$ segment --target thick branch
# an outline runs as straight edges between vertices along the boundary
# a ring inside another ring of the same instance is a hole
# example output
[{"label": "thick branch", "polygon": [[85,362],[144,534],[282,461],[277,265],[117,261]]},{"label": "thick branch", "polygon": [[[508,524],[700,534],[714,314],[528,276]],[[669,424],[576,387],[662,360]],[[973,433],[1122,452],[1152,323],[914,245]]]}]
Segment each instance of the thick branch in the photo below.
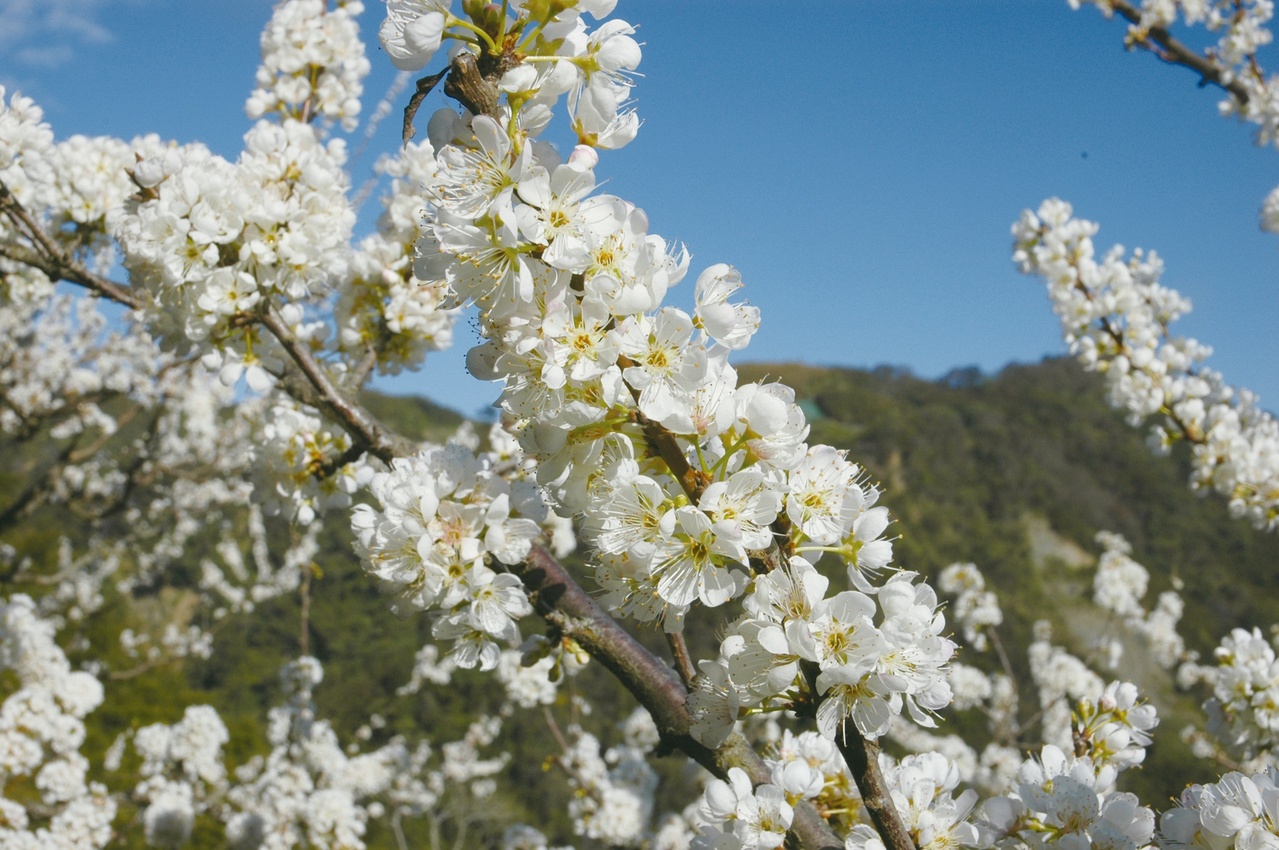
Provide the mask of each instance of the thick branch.
[{"label": "thick branch", "polygon": [[[721,779],[733,767],[742,768],[756,784],[771,781],[768,767],[740,735],[733,735],[714,751],[696,741],[690,734],[691,720],[684,703],[689,693],[674,672],[614,621],[544,548],[536,545],[525,562],[509,569],[522,580],[538,613],[566,636],[572,638],[621,681],[653,717],[666,748],[679,749]],[[802,848],[838,848],[842,845],[815,809],[806,802],[796,806],[792,832]]]},{"label": "thick branch", "polygon": [[[1221,68],[1202,55],[1192,50],[1175,38],[1164,27],[1151,27],[1144,30],[1144,37],[1136,40],[1135,44],[1149,51],[1163,61],[1188,68],[1200,76],[1202,85],[1214,85],[1231,94],[1243,105],[1250,100],[1248,89],[1237,79],[1223,82]],[[1109,0],[1108,5],[1123,18],[1140,28],[1141,12],[1126,0]]]},{"label": "thick branch", "polygon": [[861,734],[854,723],[846,722],[837,741],[838,747],[857,783],[863,802],[872,821],[888,850],[916,850],[914,843],[894,804],[878,763],[879,748],[876,743],[868,740]]},{"label": "thick branch", "polygon": [[[887,850],[916,850],[915,845],[893,802],[878,762],[879,748],[877,744],[866,739],[852,722],[845,721],[837,731],[836,743],[858,788],[864,805]],[[812,693],[817,694],[816,684],[819,672],[816,663],[803,661],[800,667]],[[809,707],[814,713],[817,709],[819,701],[815,700]]]},{"label": "thick branch", "polygon": [[652,452],[661,458],[693,503],[697,503],[710,480],[701,470],[695,469],[688,463],[683,450],[672,433],[661,424],[649,418],[637,409],[634,415]]},{"label": "thick branch", "polygon": [[458,102],[474,115],[496,115],[500,101],[500,91],[498,84],[505,72],[521,63],[523,58],[508,48],[499,54],[485,52],[479,55],[464,51],[458,53],[451,62],[445,82],[444,93]]}]

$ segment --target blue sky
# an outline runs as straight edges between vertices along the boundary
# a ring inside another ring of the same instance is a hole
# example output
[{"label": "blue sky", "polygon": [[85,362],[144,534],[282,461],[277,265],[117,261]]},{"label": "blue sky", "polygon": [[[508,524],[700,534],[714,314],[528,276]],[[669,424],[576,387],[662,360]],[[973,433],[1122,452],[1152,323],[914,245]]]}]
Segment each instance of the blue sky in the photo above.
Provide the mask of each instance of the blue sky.
[{"label": "blue sky", "polygon": [[[1165,282],[1192,298],[1196,309],[1180,330],[1215,346],[1211,364],[1274,409],[1279,398],[1279,290],[1274,285],[1279,238],[1257,229],[1258,206],[1279,180],[1277,152],[1253,146],[1251,128],[1216,116],[1217,92],[1198,88],[1192,73],[1122,49],[1123,26],[1089,9],[1072,13],[1063,0],[866,0],[843,3],[712,2],[705,0],[621,0],[616,15],[636,24],[646,48],[635,96],[644,125],[632,146],[604,156],[597,171],[611,191],[645,208],[654,232],[688,245],[696,271],[721,260],[738,267],[764,324],[742,359],[864,366],[896,363],[930,378],[972,363],[987,371],[1064,351],[1041,286],[1011,266],[1009,227],[1021,210],[1055,194],[1072,201],[1078,214],[1101,222],[1100,248],[1115,243],[1157,249],[1167,263]],[[156,132],[182,141],[199,140],[232,159],[249,124],[242,110],[257,65],[257,35],[271,8],[265,0],[0,0],[0,81],[38,99],[58,135]],[[488,403],[497,392],[463,374],[461,363],[472,332],[461,324],[456,352],[432,356],[425,372],[380,384],[393,391],[422,393],[469,413]],[[366,112],[395,76],[374,44]],[[383,126],[356,168],[361,173],[397,140],[394,118]],[[382,5],[370,0],[363,31],[374,36]],[[677,306],[692,303],[691,279],[671,294]]]}]

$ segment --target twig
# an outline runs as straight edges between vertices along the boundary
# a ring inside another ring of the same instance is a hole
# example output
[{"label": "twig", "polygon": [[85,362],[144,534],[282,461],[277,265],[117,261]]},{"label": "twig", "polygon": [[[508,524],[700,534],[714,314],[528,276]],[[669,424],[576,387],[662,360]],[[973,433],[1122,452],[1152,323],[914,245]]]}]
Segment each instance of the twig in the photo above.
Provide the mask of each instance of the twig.
[{"label": "twig", "polygon": [[401,815],[399,807],[397,805],[391,819],[391,826],[396,839],[398,850],[408,850],[408,846],[401,822]]},{"label": "twig", "polygon": [[[1231,94],[1243,105],[1249,103],[1250,97],[1247,88],[1236,79],[1224,83],[1219,67],[1175,38],[1164,27],[1150,27],[1142,31],[1144,35],[1133,42],[1166,63],[1183,66],[1197,73],[1201,77],[1200,85],[1213,85]],[[1125,0],[1109,0],[1108,6],[1131,23],[1140,27],[1141,12]]]},{"label": "twig", "polygon": [[262,313],[261,322],[276,338],[297,365],[315,391],[320,405],[332,416],[345,427],[355,443],[389,464],[394,458],[411,455],[416,447],[411,441],[390,431],[360,404],[346,397],[340,390],[306,345],[301,343],[276,310],[271,308]]},{"label": "twig", "polygon": [[681,632],[666,633],[667,643],[671,650],[677,672],[686,687],[692,688],[697,673],[692,661],[684,636]]},{"label": "twig", "polygon": [[345,384],[353,394],[357,394],[364,385],[376,366],[381,352],[378,347],[368,343],[365,347],[364,354],[356,364],[352,366],[348,374]]},{"label": "twig", "polygon": [[0,211],[32,240],[37,250],[27,250],[16,244],[0,245],[0,254],[16,262],[39,269],[51,279],[75,283],[132,309],[139,309],[144,301],[130,288],[90,271],[81,263],[66,254],[22,205],[4,183],[0,180]]},{"label": "twig", "polygon": [[[894,803],[878,763],[879,748],[877,743],[866,739],[854,723],[845,720],[837,731],[836,743],[851,773],[867,811],[887,850],[918,850]],[[802,661],[801,670],[811,692],[816,696],[804,712],[814,717],[821,701],[817,696],[816,684],[820,669],[815,662]]]},{"label": "twig", "polygon": [[554,718],[549,706],[543,705],[542,710],[543,716],[550,732],[563,752],[567,752],[570,748],[568,743]]},{"label": "twig", "polygon": [[1018,687],[1018,681],[1016,677],[1010,660],[995,627],[991,626],[987,626],[986,631],[991,644],[994,648],[1004,673],[1009,679],[1013,686],[1014,692]]}]

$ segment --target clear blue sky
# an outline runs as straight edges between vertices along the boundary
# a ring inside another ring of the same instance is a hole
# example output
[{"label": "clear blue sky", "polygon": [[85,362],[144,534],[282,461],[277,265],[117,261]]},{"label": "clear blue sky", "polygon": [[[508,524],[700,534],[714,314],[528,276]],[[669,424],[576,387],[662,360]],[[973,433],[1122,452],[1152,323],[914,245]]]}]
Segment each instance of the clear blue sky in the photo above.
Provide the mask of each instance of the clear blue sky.
[{"label": "clear blue sky", "polygon": [[[971,363],[989,371],[1064,351],[1042,288],[1011,266],[1009,227],[1021,209],[1058,194],[1103,226],[1098,241],[1157,249],[1168,263],[1165,282],[1192,298],[1196,311],[1180,327],[1217,349],[1211,363],[1233,382],[1256,390],[1271,410],[1279,404],[1279,289],[1275,285],[1279,238],[1257,229],[1259,203],[1279,180],[1279,154],[1253,146],[1251,128],[1216,116],[1217,91],[1197,88],[1192,73],[1122,49],[1123,26],[1089,9],[1071,13],[1063,0],[939,0],[826,3],[671,0],[621,0],[616,15],[636,24],[646,48],[635,99],[644,125],[632,146],[604,157],[598,170],[611,191],[645,208],[654,232],[688,244],[696,271],[720,260],[738,266],[764,326],[742,359],[864,366],[897,363],[929,378]],[[271,11],[266,0],[0,0],[0,81],[38,99],[58,135],[155,132],[181,141],[200,140],[233,159],[248,123],[241,109],[257,64],[257,34]],[[456,354],[432,356],[426,373],[382,384],[393,391],[424,393],[468,413],[489,402],[497,391],[462,374],[461,361],[472,332],[461,324]],[[395,75],[374,44],[366,110],[370,110]],[[386,123],[359,167],[395,145],[394,118]],[[370,0],[363,31],[374,37],[382,4]],[[691,304],[691,281],[671,293],[674,304]]]}]

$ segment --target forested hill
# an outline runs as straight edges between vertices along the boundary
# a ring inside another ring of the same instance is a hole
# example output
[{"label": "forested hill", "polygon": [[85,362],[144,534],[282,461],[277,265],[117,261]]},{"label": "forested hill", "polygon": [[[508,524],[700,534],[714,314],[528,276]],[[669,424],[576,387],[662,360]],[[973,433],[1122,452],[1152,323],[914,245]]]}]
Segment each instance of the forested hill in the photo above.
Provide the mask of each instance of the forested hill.
[{"label": "forested hill", "polygon": [[[842,447],[883,486],[881,500],[896,518],[896,564],[933,576],[953,561],[976,562],[1000,599],[1006,618],[1000,632],[1020,676],[1023,700],[1033,699],[1024,652],[1037,619],[1053,623],[1054,641],[1095,662],[1101,638],[1118,638],[1133,657],[1120,666],[1159,707],[1162,724],[1143,770],[1126,778],[1143,799],[1164,800],[1177,796],[1186,777],[1212,778],[1221,767],[1196,761],[1178,735],[1187,724],[1205,725],[1199,705],[1205,694],[1176,692],[1171,677],[1151,661],[1142,642],[1090,604],[1099,530],[1119,532],[1133,544],[1132,557],[1150,571],[1150,587],[1143,601],[1151,609],[1159,593],[1177,585],[1186,608],[1180,628],[1189,648],[1210,661],[1213,647],[1235,626],[1268,628],[1279,620],[1275,573],[1279,560],[1279,536],[1263,533],[1230,516],[1222,498],[1189,490],[1189,452],[1183,445],[1161,458],[1148,448],[1146,428],[1133,428],[1105,402],[1102,379],[1064,358],[1011,366],[991,377],[972,369],[956,369],[939,381],[921,380],[902,370],[884,367],[869,371],[812,367],[800,364],[754,365],[739,369],[742,380],[781,380],[794,388],[813,425],[810,440]],[[960,720],[952,725],[974,741],[981,737]],[[961,660],[985,667],[989,662],[961,652]],[[1026,702],[1023,717],[1036,707]]]},{"label": "forested hill", "polygon": [[[1133,545],[1132,557],[1151,572],[1148,606],[1179,577],[1187,610],[1180,631],[1206,657],[1232,625],[1263,627],[1279,622],[1279,599],[1273,577],[1279,558],[1279,536],[1264,534],[1229,516],[1222,498],[1191,492],[1185,447],[1161,458],[1146,446],[1146,434],[1106,405],[1101,379],[1063,358],[1037,364],[1009,366],[993,377],[963,368],[938,381],[922,380],[902,370],[883,367],[870,371],[789,364],[753,364],[739,367],[741,380],[779,380],[793,387],[813,426],[810,440],[842,447],[883,487],[882,500],[894,517],[896,564],[933,576],[953,561],[973,561],[983,570],[1006,611],[1001,634],[1022,681],[1023,698],[1032,700],[1024,653],[1035,620],[1046,619],[1054,624],[1055,640],[1085,657],[1104,629],[1111,638],[1116,630],[1089,604],[1098,530],[1121,532]],[[426,693],[407,704],[392,693],[407,677],[413,651],[429,632],[422,618],[395,622],[351,558],[344,529],[336,522],[312,614],[316,643],[337,687],[316,691],[321,711],[356,726],[373,709],[393,718],[402,732],[415,728],[436,739],[445,728],[456,734],[477,697],[464,679],[447,692]],[[1159,705],[1164,723],[1144,771],[1130,775],[1144,799],[1163,800],[1180,791],[1167,778],[1216,775],[1212,765],[1195,764],[1177,734],[1187,722],[1202,722],[1195,697],[1173,693],[1170,677],[1151,670],[1140,684]],[[374,411],[405,433],[438,438],[460,422],[422,399],[370,397]],[[624,702],[607,715],[620,718],[630,709],[630,697],[604,681],[580,683],[595,701]],[[714,617],[689,637],[710,653]],[[243,635],[249,656],[261,651],[262,638],[252,625]],[[287,650],[295,618],[283,615],[276,638]],[[546,741],[534,718],[532,727],[510,729],[526,741]],[[978,741],[982,734],[957,717],[950,727]],[[517,755],[517,764],[539,765],[544,754]],[[364,615],[353,618],[353,596],[362,596]],[[537,823],[546,814],[523,812]],[[989,663],[965,653],[967,663]],[[367,693],[387,694],[370,702]]]},{"label": "forested hill", "polygon": [[[1011,365],[992,377],[973,369],[957,369],[938,381],[922,380],[901,369],[882,367],[870,371],[791,364],[753,364],[739,367],[741,381],[780,381],[792,386],[813,427],[809,441],[841,447],[883,487],[882,500],[894,517],[896,564],[933,576],[956,560],[977,563],[999,596],[1007,618],[1000,632],[1029,699],[1025,653],[1035,620],[1052,622],[1055,639],[1081,656],[1095,658],[1094,644],[1102,638],[1120,638],[1130,653],[1142,653],[1142,645],[1090,604],[1099,530],[1122,533],[1133,546],[1132,557],[1151,571],[1145,605],[1152,608],[1160,592],[1177,585],[1186,607],[1180,630],[1190,647],[1206,658],[1232,626],[1268,628],[1279,621],[1275,574],[1279,561],[1279,535],[1263,533],[1230,516],[1223,498],[1189,490],[1189,451],[1181,445],[1168,456],[1157,456],[1146,443],[1147,428],[1134,428],[1106,404],[1102,379],[1062,357],[1031,365]],[[1164,723],[1144,772],[1131,776],[1147,799],[1165,799],[1181,791],[1166,778],[1207,775],[1213,767],[1196,764],[1176,736],[1187,723],[1203,724],[1198,695],[1175,694],[1171,678],[1139,655],[1124,667],[1140,671],[1138,684],[1159,706]]]},{"label": "forested hill", "polygon": [[[1221,499],[1191,494],[1184,452],[1158,458],[1145,446],[1145,434],[1106,406],[1100,381],[1066,360],[1051,360],[1036,365],[1012,366],[993,377],[962,369],[939,381],[925,381],[891,368],[863,371],[788,364],[741,366],[741,380],[780,380],[793,386],[813,425],[810,440],[845,448],[884,487],[881,499],[895,517],[896,563],[933,576],[954,561],[973,561],[983,569],[1009,617],[1001,631],[1015,667],[1025,673],[1024,651],[1034,620],[1052,619],[1058,639],[1082,655],[1102,623],[1083,600],[1089,593],[1096,531],[1117,531],[1132,541],[1134,558],[1152,571],[1149,604],[1175,575],[1181,579],[1188,612],[1182,628],[1193,647],[1207,654],[1231,625],[1266,626],[1279,620],[1279,596],[1273,592],[1279,541],[1229,517]],[[404,698],[394,692],[410,679],[415,651],[430,639],[426,618],[395,619],[352,553],[349,527],[336,516],[325,530],[312,586],[310,649],[325,665],[325,681],[315,692],[319,716],[332,719],[344,741],[375,712],[386,722],[379,738],[396,733],[440,743],[458,738],[478,712],[495,710],[498,697],[479,674],[459,674],[451,684]],[[278,666],[298,653],[298,599],[288,595],[214,627],[216,652],[207,660],[165,665],[108,683],[108,697],[89,732],[92,759],[120,732],[152,722],[174,723],[189,703],[217,704],[232,733],[228,755],[238,764],[265,747],[261,729],[268,707],[279,702]],[[516,753],[471,838],[482,843],[515,819],[536,824],[561,841],[573,841],[564,813],[569,794],[564,782],[544,781],[543,767],[554,748],[540,714],[526,711],[508,719],[497,744]],[[1159,701],[1165,719],[1145,771],[1133,774],[1149,800],[1164,800],[1181,789],[1165,786],[1168,777],[1212,779],[1218,771],[1208,764],[1192,765],[1176,734],[1193,717],[1194,699],[1173,694],[1167,676],[1142,683]],[[200,553],[191,551],[190,589],[114,601],[87,635],[92,646],[110,648],[123,627],[146,628],[159,606],[173,612],[193,596]],[[406,435],[443,439],[462,419],[422,399],[370,395],[366,401],[376,414]],[[573,685],[599,707],[589,724],[614,739],[610,724],[630,712],[632,700],[602,673],[581,676]],[[720,622],[712,611],[689,637],[705,650]],[[40,521],[24,533],[54,540],[64,528]],[[395,847],[394,837],[378,826],[369,834],[370,847]],[[981,732],[961,717],[942,724],[979,740]],[[421,823],[405,823],[411,846],[427,846]],[[682,807],[688,792],[675,787],[658,806]],[[200,827],[196,846],[219,846],[218,834]],[[542,789],[536,799],[519,792],[533,784]],[[679,768],[668,758],[662,771],[675,776]]]},{"label": "forested hill", "polygon": [[1195,648],[1211,649],[1229,625],[1266,626],[1279,621],[1279,594],[1274,593],[1279,540],[1229,516],[1223,499],[1190,492],[1188,454],[1182,446],[1168,457],[1156,456],[1146,444],[1147,430],[1133,427],[1106,405],[1100,376],[1085,373],[1069,359],[1050,359],[1036,365],[1011,365],[995,376],[984,376],[974,369],[955,370],[940,381],[925,381],[897,369],[862,370],[818,368],[794,364],[745,366],[742,380],[776,379],[792,385],[813,422],[810,442],[827,442],[845,449],[883,485],[882,501],[897,519],[897,563],[930,574],[955,561],[973,561],[986,572],[1006,604],[1028,619],[1045,615],[1044,581],[1068,563],[1099,552],[1092,539],[1099,530],[1120,532],[1134,545],[1133,558],[1151,570],[1150,602],[1177,575],[1183,582],[1187,608],[1183,631]]}]

